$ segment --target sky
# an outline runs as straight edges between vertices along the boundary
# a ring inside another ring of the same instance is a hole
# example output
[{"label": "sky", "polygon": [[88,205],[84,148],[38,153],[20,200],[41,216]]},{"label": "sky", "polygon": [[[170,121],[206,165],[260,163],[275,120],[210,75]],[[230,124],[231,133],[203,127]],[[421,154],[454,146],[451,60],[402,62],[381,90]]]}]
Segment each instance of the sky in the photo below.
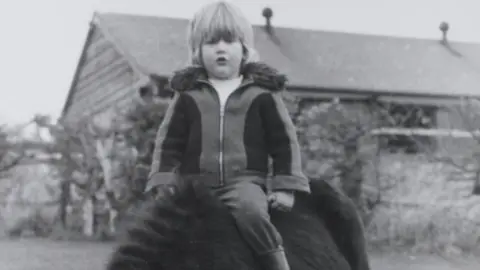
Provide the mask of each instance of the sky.
[{"label": "sky", "polygon": [[[188,18],[202,5],[212,0],[50,0],[16,0],[0,2],[0,33],[2,37],[0,44],[0,124],[19,124],[27,122],[37,113],[50,115],[54,118],[59,116],[65,101],[85,39],[93,12],[114,12]],[[230,0],[241,8],[252,23],[263,24],[262,9],[267,6],[273,9],[272,25],[348,32],[436,39],[442,37],[438,27],[441,21],[446,21],[450,24],[449,39],[459,41],[480,43],[480,0],[288,0]]]}]

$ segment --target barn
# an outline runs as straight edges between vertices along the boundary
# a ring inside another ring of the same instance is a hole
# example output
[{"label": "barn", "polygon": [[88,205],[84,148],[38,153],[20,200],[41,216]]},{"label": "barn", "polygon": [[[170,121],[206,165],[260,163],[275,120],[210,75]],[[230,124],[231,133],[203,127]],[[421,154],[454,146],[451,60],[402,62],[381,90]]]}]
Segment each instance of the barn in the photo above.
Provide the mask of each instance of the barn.
[{"label": "barn", "polygon": [[[448,40],[448,27],[439,29],[439,40],[433,40],[332,32],[278,27],[267,17],[265,25],[255,25],[256,46],[263,61],[274,66],[289,77],[289,90],[305,102],[313,102],[335,98],[360,101],[374,98],[400,104],[413,104],[427,108],[436,125],[431,128],[448,128],[458,121],[443,108],[457,103],[460,97],[480,97],[480,44],[452,42]],[[95,13],[90,23],[90,27],[62,113],[62,118],[73,123],[85,118],[93,118],[107,122],[114,112],[113,108],[125,106],[137,98],[141,88],[153,86],[151,73],[167,80],[172,71],[183,66],[186,61],[185,29],[188,21],[184,19],[112,13]]]},{"label": "barn", "polygon": [[[272,65],[289,77],[288,90],[300,99],[303,107],[313,103],[338,99],[351,104],[352,109],[364,109],[372,99],[404,108],[417,108],[428,121],[404,121],[407,129],[383,130],[379,134],[391,133],[402,134],[418,129],[420,133],[427,134],[425,142],[444,153],[461,152],[471,149],[472,139],[464,140],[472,133],[461,131],[466,129],[458,109],[463,98],[480,98],[480,44],[448,41],[448,24],[441,23],[439,29],[431,29],[439,33],[438,40],[333,32],[315,30],[277,27],[271,17],[265,17],[265,25],[254,25],[255,42],[262,61]],[[63,120],[74,123],[86,118],[108,124],[119,108],[123,108],[139,98],[139,93],[146,88],[154,89],[160,80],[165,82],[174,70],[184,66],[187,56],[185,31],[188,21],[184,19],[113,13],[94,13],[73,80],[61,116]],[[408,136],[390,136],[386,144],[387,149],[410,149],[408,154],[416,154],[418,150],[411,146]],[[460,130],[457,135],[452,136],[451,129]],[[404,109],[403,113],[408,114],[412,111]]]}]

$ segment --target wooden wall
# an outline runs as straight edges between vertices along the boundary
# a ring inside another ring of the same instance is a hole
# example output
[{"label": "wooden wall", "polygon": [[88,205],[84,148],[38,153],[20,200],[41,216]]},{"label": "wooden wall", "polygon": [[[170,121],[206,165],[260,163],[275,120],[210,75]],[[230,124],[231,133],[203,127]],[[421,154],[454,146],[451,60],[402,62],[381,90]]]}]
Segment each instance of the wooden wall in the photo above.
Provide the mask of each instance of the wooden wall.
[{"label": "wooden wall", "polygon": [[134,84],[139,79],[127,61],[118,53],[113,45],[104,36],[98,29],[94,29],[81,62],[83,62],[79,69],[78,78],[74,86],[69,107],[65,116],[68,121],[76,121],[83,117],[87,117],[101,112],[109,108],[114,104],[116,105],[127,100],[131,100],[135,93]]}]

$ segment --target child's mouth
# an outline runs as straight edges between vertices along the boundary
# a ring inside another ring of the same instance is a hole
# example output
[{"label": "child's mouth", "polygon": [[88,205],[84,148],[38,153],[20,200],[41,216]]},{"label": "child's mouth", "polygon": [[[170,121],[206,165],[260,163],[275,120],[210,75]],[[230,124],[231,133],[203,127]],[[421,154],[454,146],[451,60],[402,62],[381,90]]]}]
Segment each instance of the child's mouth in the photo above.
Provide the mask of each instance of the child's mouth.
[{"label": "child's mouth", "polygon": [[216,59],[216,63],[219,65],[225,65],[227,63],[227,59],[224,57],[219,57]]}]

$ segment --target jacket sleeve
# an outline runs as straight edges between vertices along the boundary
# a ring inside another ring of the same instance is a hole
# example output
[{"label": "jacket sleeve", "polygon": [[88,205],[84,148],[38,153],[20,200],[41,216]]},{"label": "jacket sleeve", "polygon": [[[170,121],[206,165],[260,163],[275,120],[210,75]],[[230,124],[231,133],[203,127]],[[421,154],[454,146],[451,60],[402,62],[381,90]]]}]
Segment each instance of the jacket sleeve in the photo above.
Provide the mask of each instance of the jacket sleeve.
[{"label": "jacket sleeve", "polygon": [[176,174],[176,170],[179,165],[185,148],[188,135],[188,127],[186,119],[186,115],[184,101],[181,94],[176,93],[173,97],[166,112],[163,120],[157,132],[152,155],[152,161],[145,192],[151,191],[149,190],[160,185],[167,185],[175,181]]},{"label": "jacket sleeve", "polygon": [[302,170],[300,145],[296,133],[296,128],[291,119],[287,108],[279,91],[266,95],[262,105],[262,117],[264,125],[266,137],[267,148],[273,162],[273,176],[271,184],[272,190],[286,190],[310,193],[309,179],[304,174]]}]

